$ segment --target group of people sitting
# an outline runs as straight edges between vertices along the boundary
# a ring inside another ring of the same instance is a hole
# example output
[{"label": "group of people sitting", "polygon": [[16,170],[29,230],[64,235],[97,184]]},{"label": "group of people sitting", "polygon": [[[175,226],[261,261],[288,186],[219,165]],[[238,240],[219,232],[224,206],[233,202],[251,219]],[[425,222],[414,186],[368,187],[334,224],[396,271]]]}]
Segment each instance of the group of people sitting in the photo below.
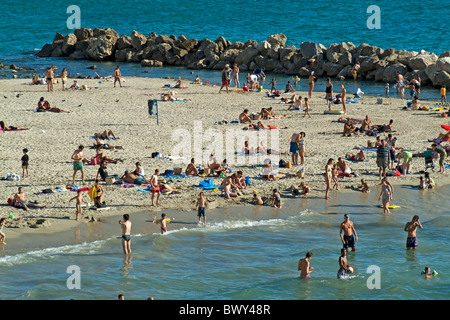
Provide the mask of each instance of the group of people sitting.
[{"label": "group of people sitting", "polygon": [[388,124],[380,125],[372,125],[370,119],[367,114],[365,118],[361,123],[360,127],[355,127],[355,121],[349,118],[347,118],[344,125],[343,136],[349,136],[353,133],[357,135],[364,133],[368,135],[374,135],[380,132],[391,132],[393,128],[393,120],[391,119]]}]

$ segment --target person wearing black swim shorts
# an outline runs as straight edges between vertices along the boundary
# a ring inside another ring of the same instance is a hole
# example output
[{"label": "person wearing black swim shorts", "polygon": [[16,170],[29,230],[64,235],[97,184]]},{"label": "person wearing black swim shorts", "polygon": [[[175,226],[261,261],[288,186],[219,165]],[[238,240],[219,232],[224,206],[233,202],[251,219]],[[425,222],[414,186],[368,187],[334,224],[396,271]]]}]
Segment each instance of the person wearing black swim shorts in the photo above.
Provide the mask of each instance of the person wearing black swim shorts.
[{"label": "person wearing black swim shorts", "polygon": [[359,241],[354,227],[353,222],[350,221],[349,218],[348,214],[344,214],[344,221],[341,223],[340,228],[340,234],[341,240],[343,244],[343,247],[347,252],[349,247],[352,248],[352,251],[355,251],[355,241]]}]

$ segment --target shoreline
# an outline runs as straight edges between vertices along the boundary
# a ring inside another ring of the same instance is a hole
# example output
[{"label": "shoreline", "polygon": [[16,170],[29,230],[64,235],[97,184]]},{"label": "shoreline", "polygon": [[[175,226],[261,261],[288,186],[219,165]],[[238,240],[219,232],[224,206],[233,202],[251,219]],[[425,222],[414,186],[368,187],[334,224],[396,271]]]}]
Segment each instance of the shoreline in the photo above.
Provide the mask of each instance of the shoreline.
[{"label": "shoreline", "polygon": [[[175,165],[170,160],[150,158],[154,150],[168,156],[175,142],[168,143],[175,128],[191,130],[194,121],[203,120],[203,130],[218,129],[223,132],[230,128],[241,130],[245,125],[213,125],[216,121],[236,119],[245,107],[255,113],[265,106],[272,106],[277,114],[285,114],[288,118],[263,122],[288,126],[286,130],[280,130],[280,151],[288,151],[288,142],[291,134],[298,130],[307,132],[305,178],[283,178],[274,183],[257,179],[260,168],[254,168],[250,165],[232,166],[233,172],[244,170],[244,176],[249,176],[252,183],[238,199],[226,200],[211,190],[205,191],[206,198],[212,199],[211,208],[237,208],[251,206],[252,190],[256,190],[265,197],[269,197],[274,186],[278,188],[283,199],[290,200],[290,186],[298,186],[304,180],[313,189],[310,198],[323,198],[325,186],[322,174],[325,161],[331,156],[336,159],[348,152],[355,152],[354,145],[364,145],[375,137],[342,137],[343,123],[334,123],[340,115],[322,115],[326,107],[322,92],[314,92],[311,100],[312,118],[303,120],[303,112],[286,111],[288,106],[266,97],[265,92],[255,92],[247,95],[233,91],[225,97],[217,93],[219,88],[214,86],[188,84],[188,88],[180,90],[163,87],[172,80],[164,79],[131,77],[126,80],[122,89],[112,87],[112,81],[100,83],[94,79],[79,81],[88,85],[89,90],[62,92],[58,83],[53,93],[46,93],[46,86],[29,86],[24,79],[0,80],[0,87],[6,96],[0,110],[0,117],[9,125],[30,127],[24,132],[2,132],[2,160],[5,165],[5,172],[14,172],[19,174],[21,151],[24,147],[30,148],[31,176],[19,181],[2,181],[2,217],[7,217],[12,213],[16,218],[25,215],[31,219],[44,219],[49,222],[49,226],[40,228],[6,228],[7,241],[37,234],[50,235],[61,232],[71,232],[77,228],[86,228],[92,223],[74,222],[74,205],[67,202],[75,193],[67,191],[45,195],[34,195],[41,190],[69,184],[72,173],[70,155],[79,144],[90,145],[94,142],[88,136],[111,127],[120,139],[110,141],[111,144],[123,144],[125,150],[105,150],[108,156],[123,160],[108,166],[109,174],[121,174],[126,170],[132,170],[136,161],[140,160],[149,176],[156,167],[163,171]],[[445,118],[439,118],[437,112],[417,111],[402,111],[401,107],[407,101],[392,97],[387,99],[389,105],[376,104],[377,97],[364,96],[360,103],[348,105],[351,117],[363,118],[368,113],[375,123],[384,123],[388,120],[385,108],[389,108],[389,117],[395,120],[395,133],[401,146],[419,153],[432,144],[426,140],[436,136],[442,131],[439,126]],[[105,200],[110,210],[83,210],[85,214],[101,220],[150,210],[150,196],[135,191],[140,187],[124,188],[102,184],[105,189]],[[194,186],[206,178],[196,178],[173,179],[172,185],[183,193],[160,197],[162,204],[155,212],[178,210],[180,217],[194,209],[197,196],[201,189]],[[351,192],[347,187],[358,184],[361,178],[366,178],[374,193],[379,191],[374,186],[378,178],[375,160],[370,156],[368,163],[349,163],[353,171],[359,173],[359,177],[341,179],[339,192]],[[16,192],[18,186],[23,186],[28,200],[48,204],[51,208],[25,211],[7,206],[5,201]],[[187,98],[187,102],[160,102],[161,113],[159,127],[154,117],[148,117],[146,100],[174,89],[178,98]],[[425,167],[423,157],[413,157],[413,176],[389,178],[393,185],[419,185],[418,172]],[[55,105],[72,113],[68,114],[34,113],[33,107],[41,95]],[[86,166],[86,187],[92,186],[97,166]],[[435,173],[433,177],[439,185],[450,184],[449,176]],[[294,175],[301,166],[289,169],[284,168],[279,171]],[[428,124],[422,128],[415,126],[415,116]],[[95,151],[85,147],[85,154],[89,159]],[[423,101],[428,106],[437,106],[437,102]],[[290,160],[290,154],[281,157],[286,161]],[[221,178],[213,178],[214,183],[220,183]],[[305,91],[297,91],[297,95],[306,95]],[[125,106],[117,101],[127,101]],[[376,153],[366,153],[372,157]]]}]

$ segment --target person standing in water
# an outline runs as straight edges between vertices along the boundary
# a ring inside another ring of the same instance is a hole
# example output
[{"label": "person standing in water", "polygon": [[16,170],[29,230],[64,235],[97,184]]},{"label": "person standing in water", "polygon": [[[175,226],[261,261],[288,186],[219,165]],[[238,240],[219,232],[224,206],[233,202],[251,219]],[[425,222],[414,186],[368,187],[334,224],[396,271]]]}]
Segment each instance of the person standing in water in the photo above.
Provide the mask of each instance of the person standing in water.
[{"label": "person standing in water", "polygon": [[315,269],[312,267],[310,267],[310,263],[309,263],[312,258],[313,254],[312,252],[307,252],[305,258],[300,259],[298,263],[298,271],[300,271],[300,278],[307,279],[311,278],[310,277],[310,273]]},{"label": "person standing in water", "polygon": [[122,233],[122,245],[124,254],[130,254],[131,252],[131,239],[130,241],[131,227],[132,223],[129,220],[129,214],[124,214],[123,216],[123,220],[120,220],[119,223],[121,225]]},{"label": "person standing in water", "polygon": [[407,251],[408,250],[412,248],[414,251],[418,245],[418,241],[417,239],[416,232],[417,228],[423,229],[422,228],[422,226],[419,220],[419,216],[415,215],[410,222],[406,223],[404,230],[408,233],[406,244]]},{"label": "person standing in water", "polygon": [[355,250],[355,241],[358,241],[358,238],[356,232],[354,228],[353,222],[349,220],[349,218],[348,214],[344,214],[344,222],[341,223],[340,228],[340,237],[343,244],[343,248],[347,251],[350,246],[354,252]]}]

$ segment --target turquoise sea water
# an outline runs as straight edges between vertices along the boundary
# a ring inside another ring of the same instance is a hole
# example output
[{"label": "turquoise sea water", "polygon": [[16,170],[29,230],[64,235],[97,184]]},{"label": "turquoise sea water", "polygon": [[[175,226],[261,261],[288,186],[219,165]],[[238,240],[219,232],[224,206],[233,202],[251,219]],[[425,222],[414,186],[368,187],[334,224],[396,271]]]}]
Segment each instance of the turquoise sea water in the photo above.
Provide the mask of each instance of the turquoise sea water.
[{"label": "turquoise sea water", "polygon": [[[449,240],[448,186],[424,193],[397,186],[395,201],[401,208],[393,210],[390,216],[383,215],[377,205],[378,189],[367,195],[357,193],[337,194],[326,204],[323,199],[293,200],[281,212],[268,208],[236,208],[223,210],[227,222],[210,221],[210,226],[203,228],[186,228],[163,235],[142,232],[133,236],[133,256],[131,261],[125,261],[117,237],[84,243],[75,237],[67,239],[67,245],[47,249],[33,248],[18,252],[10,242],[0,258],[1,299],[115,299],[121,291],[129,299],[144,299],[150,296],[160,299],[440,299],[450,298],[450,281],[448,275]],[[52,58],[38,59],[33,55],[46,43],[52,42],[55,32],[66,34],[73,31],[66,28],[67,6],[75,4],[81,8],[81,26],[86,27],[112,27],[121,34],[130,34],[133,29],[143,33],[184,35],[188,37],[217,39],[220,35],[231,41],[264,40],[271,34],[283,32],[288,38],[287,44],[297,46],[304,41],[313,41],[325,44],[346,41],[417,51],[423,49],[437,53],[449,50],[446,32],[450,3],[439,1],[411,1],[400,4],[394,1],[334,2],[319,0],[313,2],[295,1],[242,1],[232,0],[224,2],[155,0],[150,2],[70,1],[8,2],[0,0],[5,13],[0,21],[0,62],[32,67],[38,70],[52,64],[67,68],[72,75],[79,73],[93,75],[85,68],[94,62]],[[354,279],[340,281],[335,278],[340,247],[339,226],[343,213],[349,213],[360,238],[356,253],[350,253],[349,262],[355,269]],[[174,76],[193,77],[192,71],[178,68],[144,69],[138,65],[120,64],[124,76],[144,76],[151,77]],[[419,247],[416,252],[406,252],[404,225],[415,214],[420,215],[424,228],[418,231]],[[310,282],[298,279],[297,262],[308,251],[315,253],[311,264],[315,269]],[[367,7],[374,4],[381,8],[381,30],[370,30],[366,27]],[[81,290],[68,290],[66,268],[71,265],[79,265],[81,272]],[[381,272],[381,289],[368,289],[366,283],[370,275],[366,270],[371,265],[379,265]],[[384,94],[383,84],[352,83],[349,90],[359,87],[368,94]],[[424,281],[419,272],[427,265],[439,272],[438,278]],[[214,71],[193,71],[202,78],[219,81],[221,75]],[[116,63],[96,63],[100,74],[110,74]],[[423,99],[438,97],[437,90],[423,88]],[[265,216],[261,221],[247,220],[242,213],[249,210],[252,217]],[[196,219],[193,212],[191,219],[181,222],[191,227]],[[306,82],[300,82],[300,90],[306,90]]]},{"label": "turquoise sea water", "polygon": [[[325,300],[382,300],[401,299],[440,300],[450,298],[450,278],[448,274],[449,240],[448,229],[450,218],[442,199],[450,191],[450,187],[439,187],[434,191],[421,192],[399,186],[395,188],[394,203],[401,206],[386,216],[377,206],[378,188],[373,188],[370,195],[354,192],[333,194],[327,205],[323,199],[299,199],[287,201],[283,210],[256,207],[219,209],[224,221],[209,219],[207,227],[197,227],[195,211],[185,217],[168,225],[169,232],[164,235],[142,232],[132,232],[132,260],[123,259],[120,238],[110,237],[92,242],[81,241],[75,234],[67,237],[65,246],[43,249],[34,249],[18,252],[6,246],[0,261],[0,276],[3,280],[0,299],[115,299],[120,292],[128,299],[145,300],[149,295],[159,300],[292,300],[304,299]],[[355,271],[352,279],[338,280],[336,276],[340,251],[339,227],[345,213],[349,213],[359,238],[355,253],[349,252],[348,261]],[[419,246],[415,252],[405,250],[406,233],[402,230],[415,214],[419,215],[423,228],[417,231]],[[300,280],[296,265],[308,250],[314,254],[311,264],[315,269],[310,280]],[[67,289],[66,282],[71,274],[66,272],[70,265],[77,265],[81,270],[80,289]],[[380,268],[380,289],[368,289],[367,282],[374,285],[373,272],[367,269],[374,265]],[[420,274],[426,265],[440,273],[435,278],[427,280]],[[137,216],[130,215],[136,226],[151,225],[150,219],[139,221]],[[181,230],[170,230],[175,222],[182,225]]]}]

